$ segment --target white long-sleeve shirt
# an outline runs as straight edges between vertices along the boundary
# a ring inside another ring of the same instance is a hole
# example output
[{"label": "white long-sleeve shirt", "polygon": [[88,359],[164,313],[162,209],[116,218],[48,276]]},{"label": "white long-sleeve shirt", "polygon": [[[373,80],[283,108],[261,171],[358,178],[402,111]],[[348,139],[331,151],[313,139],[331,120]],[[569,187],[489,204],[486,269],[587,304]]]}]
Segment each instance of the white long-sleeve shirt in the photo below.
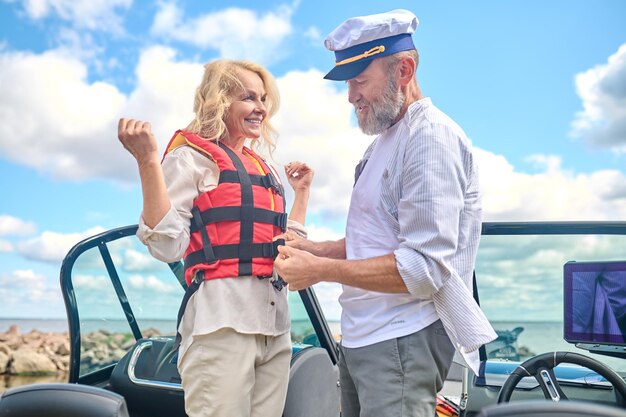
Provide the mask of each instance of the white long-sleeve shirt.
[{"label": "white long-sleeve shirt", "polygon": [[[277,291],[270,283],[269,279],[262,280],[252,276],[206,280],[189,300],[181,323],[178,329],[182,337],[179,353],[180,360],[190,345],[194,336],[211,333],[222,328],[231,328],[240,333],[278,336],[290,330],[290,320],[287,301],[288,289]],[[168,153],[162,163],[162,167],[172,208],[152,230],[146,224],[141,216],[137,235],[155,258],[167,262],[173,262],[181,259],[189,243],[191,212],[194,199],[200,194],[216,187],[219,180],[219,170],[216,163],[197,151],[188,146],[181,146]],[[307,236],[303,226],[292,220],[288,220],[287,227],[303,236]]]},{"label": "white long-sleeve shirt", "polygon": [[[370,159],[354,188],[346,231],[346,251],[348,259],[358,259],[394,253],[398,270],[410,294],[385,294],[346,287],[342,296],[342,335],[353,347],[417,332],[439,318],[453,343],[474,371],[478,371],[477,348],[495,338],[496,334],[474,299],[472,293],[472,275],[481,232],[481,210],[478,178],[469,141],[460,127],[433,105],[428,97],[411,104],[401,120],[377,138],[362,159]],[[375,190],[363,185],[376,182]]]}]

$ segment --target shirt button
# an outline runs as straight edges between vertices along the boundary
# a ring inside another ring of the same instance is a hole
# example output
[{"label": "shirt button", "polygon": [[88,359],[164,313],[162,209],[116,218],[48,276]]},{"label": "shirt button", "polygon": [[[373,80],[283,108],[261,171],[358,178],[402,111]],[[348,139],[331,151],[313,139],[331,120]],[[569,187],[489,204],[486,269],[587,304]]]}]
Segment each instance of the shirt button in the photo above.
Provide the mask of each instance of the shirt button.
[{"label": "shirt button", "polygon": [[273,306],[276,304],[274,303],[276,302],[272,301],[269,303]]}]

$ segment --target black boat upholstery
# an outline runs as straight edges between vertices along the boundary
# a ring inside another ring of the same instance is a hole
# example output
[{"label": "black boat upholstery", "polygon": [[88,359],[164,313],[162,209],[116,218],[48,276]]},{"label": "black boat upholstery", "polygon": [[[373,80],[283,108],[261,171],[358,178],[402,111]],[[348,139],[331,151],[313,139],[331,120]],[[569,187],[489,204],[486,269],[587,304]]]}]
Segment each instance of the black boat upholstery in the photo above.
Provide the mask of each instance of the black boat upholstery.
[{"label": "black boat upholstery", "polygon": [[[132,417],[149,417],[157,415],[172,417],[186,417],[181,380],[176,366],[177,356],[172,350],[174,337],[156,337],[138,340],[134,347],[124,356],[114,368],[109,382],[112,390],[124,396]],[[331,361],[327,351],[321,347],[307,346],[295,352],[292,356],[288,390],[283,417],[326,417],[339,416],[339,405],[338,369]]]},{"label": "black boat upholstery", "polygon": [[4,392],[0,398],[0,417],[129,417],[125,400],[121,395],[99,388],[85,385],[61,383],[48,383],[44,384],[36,384],[12,388]]},{"label": "black boat upholstery", "polygon": [[338,368],[332,364],[328,354],[324,349],[317,347],[308,347],[295,353],[292,357],[287,397],[283,417],[331,417],[340,415],[340,399],[338,382],[339,378]]}]

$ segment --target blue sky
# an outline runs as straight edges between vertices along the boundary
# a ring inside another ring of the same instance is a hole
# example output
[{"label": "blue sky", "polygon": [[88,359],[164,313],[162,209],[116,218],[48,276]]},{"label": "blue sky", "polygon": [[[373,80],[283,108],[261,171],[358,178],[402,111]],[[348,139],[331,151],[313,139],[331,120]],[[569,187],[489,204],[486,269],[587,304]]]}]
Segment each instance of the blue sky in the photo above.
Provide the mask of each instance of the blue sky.
[{"label": "blue sky", "polygon": [[[64,317],[57,272],[64,254],[79,240],[100,231],[137,222],[142,203],[134,161],[117,142],[116,127],[119,116],[150,119],[162,148],[175,130],[190,120],[193,94],[205,62],[221,57],[253,59],[265,65],[277,77],[283,103],[275,123],[280,132],[276,165],[296,159],[307,161],[317,170],[308,221],[312,238],[337,238],[343,235],[353,168],[371,139],[358,132],[343,84],[322,80],[334,57],[322,47],[325,35],[348,17],[400,8],[412,9],[421,22],[413,38],[421,54],[417,78],[424,93],[463,127],[475,145],[481,173],[485,220],[626,220],[626,3],[620,0],[578,1],[388,1],[339,2],[335,1],[214,1],[52,0],[28,1],[0,0],[0,299],[0,317]],[[336,289],[322,288],[322,297],[334,298]]]}]

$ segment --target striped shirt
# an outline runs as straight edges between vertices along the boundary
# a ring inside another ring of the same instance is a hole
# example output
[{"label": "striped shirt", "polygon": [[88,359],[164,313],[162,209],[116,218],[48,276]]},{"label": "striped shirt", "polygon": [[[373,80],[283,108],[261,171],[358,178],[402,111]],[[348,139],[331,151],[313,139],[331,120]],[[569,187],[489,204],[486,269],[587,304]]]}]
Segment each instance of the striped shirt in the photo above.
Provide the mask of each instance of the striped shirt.
[{"label": "striped shirt", "polygon": [[[385,303],[389,305],[388,311],[379,313],[378,323],[371,323],[377,318],[369,316],[367,323],[353,323],[356,329],[361,324],[369,329],[366,337],[369,341],[401,336],[403,332],[390,331],[389,326],[397,316],[402,318],[405,335],[421,329],[440,318],[451,340],[470,366],[477,371],[477,349],[497,336],[472,296],[472,275],[481,232],[481,205],[478,178],[470,143],[462,129],[446,115],[434,106],[428,97],[411,104],[403,118],[375,140],[365,153],[363,160],[377,157],[380,141],[388,142],[385,160],[379,176],[378,201],[372,201],[372,193],[358,195],[360,178],[353,193],[346,234],[347,257],[355,259],[374,256],[372,251],[362,251],[363,246],[369,247],[376,243],[368,240],[367,235],[376,236],[372,225],[368,226],[372,233],[354,233],[350,227],[363,223],[359,216],[378,216],[378,227],[392,229],[395,240],[380,241],[378,247],[391,248],[386,253],[394,252],[398,270],[408,289],[410,294],[385,294]],[[365,305],[373,308],[381,299],[382,294],[345,287],[349,297],[342,296],[343,315],[342,322],[357,318]],[[369,205],[379,206],[380,210],[367,212],[357,206],[365,206],[360,198],[369,200]],[[367,175],[367,169],[374,159],[365,164],[364,175]],[[352,342],[355,346],[360,342],[355,338]]]}]

